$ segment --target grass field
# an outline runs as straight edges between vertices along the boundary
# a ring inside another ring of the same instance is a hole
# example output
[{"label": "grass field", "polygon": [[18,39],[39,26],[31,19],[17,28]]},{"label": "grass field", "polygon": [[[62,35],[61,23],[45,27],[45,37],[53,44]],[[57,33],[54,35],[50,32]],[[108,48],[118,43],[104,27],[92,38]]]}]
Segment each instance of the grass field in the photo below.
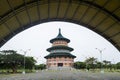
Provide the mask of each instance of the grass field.
[{"label": "grass field", "polygon": [[41,71],[34,73],[20,74],[7,74],[9,75],[4,74],[0,74],[0,80],[120,80],[120,73],[118,72],[107,72],[103,73],[97,72],[88,72],[77,70],[73,70],[75,71]]}]

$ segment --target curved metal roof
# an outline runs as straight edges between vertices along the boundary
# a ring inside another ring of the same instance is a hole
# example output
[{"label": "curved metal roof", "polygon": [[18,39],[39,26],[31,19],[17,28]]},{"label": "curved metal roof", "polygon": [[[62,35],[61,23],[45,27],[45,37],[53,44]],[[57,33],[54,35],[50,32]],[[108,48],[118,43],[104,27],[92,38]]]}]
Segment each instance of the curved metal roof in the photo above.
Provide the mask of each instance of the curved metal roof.
[{"label": "curved metal roof", "polygon": [[109,41],[120,51],[120,0],[0,0],[0,47],[6,43],[7,41],[18,33],[28,28],[38,24],[41,23],[51,21],[65,21],[74,23],[85,26],[86,27],[96,32],[107,39]]}]

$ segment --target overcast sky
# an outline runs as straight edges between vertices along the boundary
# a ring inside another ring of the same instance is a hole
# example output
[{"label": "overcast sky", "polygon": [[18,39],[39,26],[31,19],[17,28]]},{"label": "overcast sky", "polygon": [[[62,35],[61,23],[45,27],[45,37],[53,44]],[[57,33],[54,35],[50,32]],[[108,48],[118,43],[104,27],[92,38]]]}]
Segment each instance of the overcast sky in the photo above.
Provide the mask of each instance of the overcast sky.
[{"label": "overcast sky", "polygon": [[[58,34],[59,28],[61,28],[61,32],[63,36],[71,40],[71,42],[67,45],[75,49],[71,53],[76,56],[75,61],[84,61],[86,57],[93,57],[98,58],[99,62],[100,60],[100,55],[99,51],[94,48],[97,48],[101,50],[102,50],[102,59],[105,60],[112,61],[112,63],[120,62],[120,52],[110,43],[102,37],[94,32],[82,26],[76,24],[64,22],[49,22],[41,24],[40,24],[30,28],[20,33],[15,36],[10,40],[3,46],[2,46],[0,50],[15,50],[22,54],[24,54],[21,50],[27,51],[27,56],[32,56],[38,61],[38,65],[40,63],[44,63],[47,61],[44,58],[44,56],[48,55],[50,53],[45,50],[53,45],[49,42],[52,38],[55,38]],[[29,52],[28,49],[31,49]]]}]

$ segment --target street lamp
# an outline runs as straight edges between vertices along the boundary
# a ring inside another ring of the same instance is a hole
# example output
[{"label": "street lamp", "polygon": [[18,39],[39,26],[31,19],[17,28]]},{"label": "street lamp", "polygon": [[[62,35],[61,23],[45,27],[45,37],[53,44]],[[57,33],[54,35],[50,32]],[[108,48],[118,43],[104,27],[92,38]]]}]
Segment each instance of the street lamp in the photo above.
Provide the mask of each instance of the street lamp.
[{"label": "street lamp", "polygon": [[101,64],[100,67],[101,68],[100,72],[103,73],[104,73],[104,71],[102,65],[102,53],[105,49],[105,48],[101,50],[97,48],[94,48],[99,51],[100,55]]},{"label": "street lamp", "polygon": [[[85,62],[86,68],[86,72],[88,72],[89,71],[87,62]],[[87,61],[87,57],[85,57],[86,59]]]},{"label": "street lamp", "polygon": [[20,50],[24,53],[24,69],[22,73],[23,74],[25,74],[25,56],[28,50],[29,51],[31,50],[29,49],[25,51],[24,50]]}]

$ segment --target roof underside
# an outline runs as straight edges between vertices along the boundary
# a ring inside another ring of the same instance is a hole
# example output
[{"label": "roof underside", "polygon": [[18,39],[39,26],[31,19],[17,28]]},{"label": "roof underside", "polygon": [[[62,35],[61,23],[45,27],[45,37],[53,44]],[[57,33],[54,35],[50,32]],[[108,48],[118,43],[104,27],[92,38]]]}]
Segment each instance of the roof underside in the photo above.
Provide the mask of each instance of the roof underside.
[{"label": "roof underside", "polygon": [[74,23],[85,26],[86,27],[96,32],[107,39],[109,41],[120,51],[120,0],[0,0],[0,47],[4,45],[7,41],[18,33],[28,28],[41,23],[51,21],[65,21]]}]

